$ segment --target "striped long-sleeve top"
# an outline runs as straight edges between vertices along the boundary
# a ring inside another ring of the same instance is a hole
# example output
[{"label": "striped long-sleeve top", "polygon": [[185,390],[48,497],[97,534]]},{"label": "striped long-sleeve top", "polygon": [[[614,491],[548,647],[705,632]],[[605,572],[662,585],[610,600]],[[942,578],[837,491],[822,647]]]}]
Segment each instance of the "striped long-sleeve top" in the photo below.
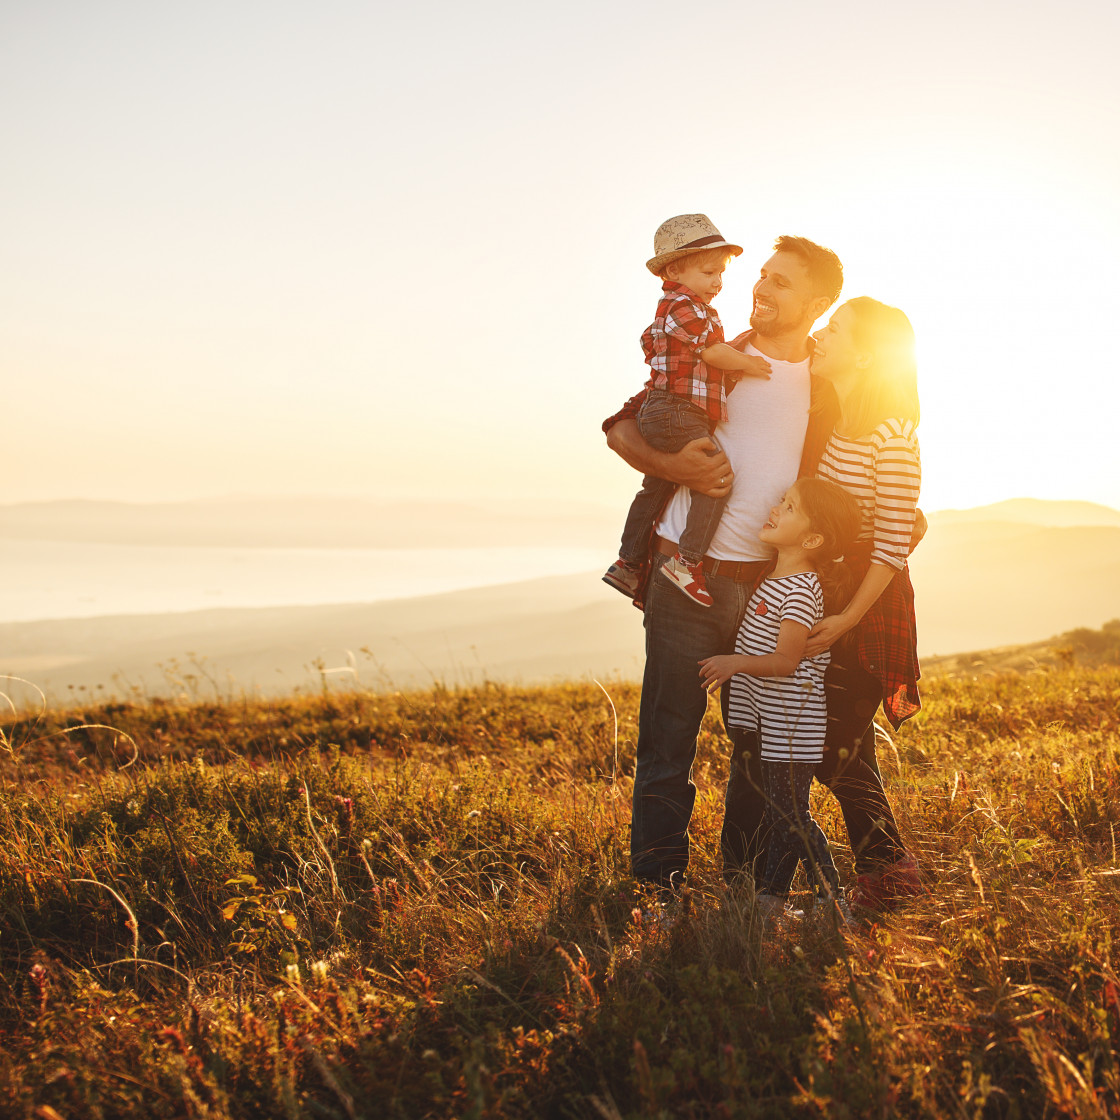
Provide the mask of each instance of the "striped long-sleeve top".
[{"label": "striped long-sleeve top", "polygon": [[914,424],[910,420],[890,419],[882,423],[869,435],[856,439],[834,433],[825,447],[817,472],[820,477],[836,482],[856,498],[861,512],[860,540],[872,542],[871,561],[899,570],[904,569],[909,554],[921,479],[920,452]]}]

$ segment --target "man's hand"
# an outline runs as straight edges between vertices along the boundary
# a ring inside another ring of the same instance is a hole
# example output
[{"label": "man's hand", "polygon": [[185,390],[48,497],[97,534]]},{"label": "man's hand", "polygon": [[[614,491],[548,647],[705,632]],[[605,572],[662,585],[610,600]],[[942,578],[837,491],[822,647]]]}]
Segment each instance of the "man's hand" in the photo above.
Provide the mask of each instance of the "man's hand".
[{"label": "man's hand", "polygon": [[673,456],[675,473],[669,477],[680,484],[714,498],[721,498],[730,493],[732,481],[734,476],[725,454],[712,439],[705,437],[691,442]]}]

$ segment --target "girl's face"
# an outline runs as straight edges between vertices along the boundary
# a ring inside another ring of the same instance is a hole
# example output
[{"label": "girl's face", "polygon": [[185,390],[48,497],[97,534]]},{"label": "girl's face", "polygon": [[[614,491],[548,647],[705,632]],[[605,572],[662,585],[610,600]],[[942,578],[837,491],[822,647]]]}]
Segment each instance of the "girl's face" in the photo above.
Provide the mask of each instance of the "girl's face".
[{"label": "girl's face", "polygon": [[825,327],[814,333],[815,347],[811,362],[812,372],[834,382],[857,373],[866,362],[866,357],[856,345],[853,334],[854,314],[847,305],[842,305],[832,316]]},{"label": "girl's face", "polygon": [[786,493],[778,504],[771,509],[769,517],[759,533],[760,540],[778,549],[800,546],[813,532],[808,518],[802,509],[797,493],[797,489],[794,485]]}]

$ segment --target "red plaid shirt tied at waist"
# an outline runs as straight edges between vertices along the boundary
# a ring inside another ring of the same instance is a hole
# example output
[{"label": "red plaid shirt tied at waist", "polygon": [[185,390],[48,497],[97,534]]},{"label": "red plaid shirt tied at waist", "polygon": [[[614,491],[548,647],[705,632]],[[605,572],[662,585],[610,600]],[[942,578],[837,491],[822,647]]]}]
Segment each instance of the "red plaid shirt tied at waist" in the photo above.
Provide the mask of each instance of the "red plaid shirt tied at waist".
[{"label": "red plaid shirt tied at waist", "polygon": [[642,334],[641,345],[652,374],[645,387],[667,391],[690,400],[707,413],[713,425],[727,419],[726,394],[733,385],[734,375],[707,365],[700,357],[701,350],[724,341],[723,325],[712,307],[696,298],[691,289],[667,279],[663,284],[663,296],[658,304],[655,321]]},{"label": "red plaid shirt tied at waist", "polygon": [[[859,622],[841,641],[856,652],[860,666],[880,681],[883,687],[883,709],[893,728],[897,729],[901,723],[920,710],[921,704],[917,685],[920,675],[917,647],[914,595],[908,569],[905,564],[895,575],[884,591]],[[871,563],[872,541],[858,542],[848,553],[844,561],[853,574],[857,588]]]}]

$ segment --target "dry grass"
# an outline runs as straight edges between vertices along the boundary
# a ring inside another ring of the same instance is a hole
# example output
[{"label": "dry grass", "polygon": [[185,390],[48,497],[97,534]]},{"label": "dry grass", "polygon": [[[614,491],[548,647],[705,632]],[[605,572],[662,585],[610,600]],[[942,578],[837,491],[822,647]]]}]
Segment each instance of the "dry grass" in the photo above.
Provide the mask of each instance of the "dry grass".
[{"label": "dry grass", "polygon": [[[627,874],[629,792],[638,696],[634,686],[610,688],[619,716],[620,773],[616,774],[613,712],[595,685],[336,695],[269,703],[114,705],[7,724],[0,767],[0,1115],[16,1117],[307,1117],[1108,1116],[1120,1111],[1120,988],[1111,954],[1120,912],[1120,669],[1063,667],[975,679],[945,676],[930,683],[926,708],[883,753],[890,794],[930,877],[931,894],[898,914],[841,938],[822,932],[763,939],[749,899],[725,895],[718,876],[718,835],[726,752],[714,713],[701,738],[692,884],[683,919],[669,930],[641,916],[649,904]],[[844,836],[836,807],[821,793],[817,813],[833,840]]]}]

